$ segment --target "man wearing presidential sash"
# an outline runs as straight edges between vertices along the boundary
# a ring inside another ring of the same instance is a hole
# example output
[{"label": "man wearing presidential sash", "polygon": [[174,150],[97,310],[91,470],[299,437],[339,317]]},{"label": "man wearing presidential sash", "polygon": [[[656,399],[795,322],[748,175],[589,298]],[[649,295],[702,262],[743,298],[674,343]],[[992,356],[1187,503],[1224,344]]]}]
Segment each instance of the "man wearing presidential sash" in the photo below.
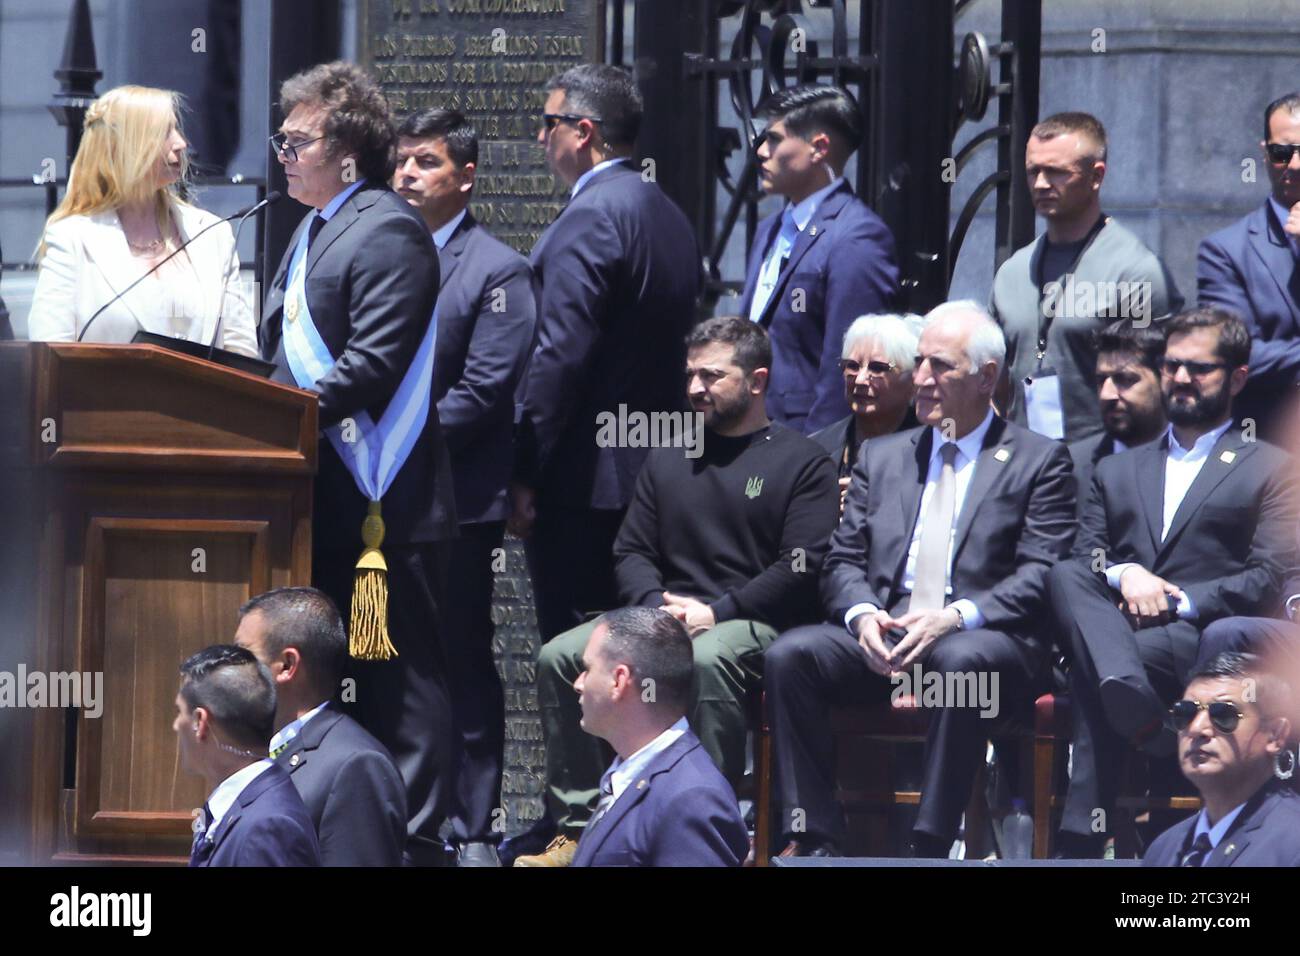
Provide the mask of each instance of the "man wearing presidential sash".
[{"label": "man wearing presidential sash", "polygon": [[313,533],[313,581],[348,615],[357,717],[391,751],[406,784],[409,811],[407,863],[432,864],[443,858],[437,832],[444,815],[451,717],[437,632],[443,601],[447,541],[455,535],[456,519],[448,460],[435,407],[430,400],[439,272],[436,247],[418,215],[388,187],[395,131],[381,90],[355,65],[338,62],[315,67],[285,81],[279,95],[285,119],[272,141],[287,178],[287,194],[312,210],[296,230],[266,297],[260,336],[263,355],[278,366],[274,379],[319,393],[320,465],[315,490]]}]

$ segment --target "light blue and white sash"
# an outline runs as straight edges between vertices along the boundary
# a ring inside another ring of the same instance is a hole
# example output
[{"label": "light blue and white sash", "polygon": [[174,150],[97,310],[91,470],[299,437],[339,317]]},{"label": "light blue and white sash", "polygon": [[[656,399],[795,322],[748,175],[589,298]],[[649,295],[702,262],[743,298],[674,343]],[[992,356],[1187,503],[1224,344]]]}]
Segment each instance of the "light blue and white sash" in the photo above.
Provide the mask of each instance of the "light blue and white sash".
[{"label": "light blue and white sash", "polygon": [[[371,502],[381,499],[409,455],[427,420],[430,405],[434,348],[436,338],[437,306],[413,361],[377,425],[363,409],[350,417],[355,426],[348,441],[342,423],[326,428],[325,433],[362,492]],[[310,227],[302,232],[291,261],[285,299],[285,311],[282,332],[287,363],[298,386],[309,391],[334,366],[335,361],[313,322],[305,293],[307,247]]]}]

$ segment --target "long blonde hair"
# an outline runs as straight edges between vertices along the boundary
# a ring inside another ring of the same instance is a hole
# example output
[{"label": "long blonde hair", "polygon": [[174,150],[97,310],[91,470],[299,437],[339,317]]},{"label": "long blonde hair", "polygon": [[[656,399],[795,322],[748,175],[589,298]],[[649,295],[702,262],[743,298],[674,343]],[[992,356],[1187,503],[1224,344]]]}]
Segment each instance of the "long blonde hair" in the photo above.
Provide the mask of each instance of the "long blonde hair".
[{"label": "long blonde hair", "polygon": [[[173,187],[159,188],[155,185],[156,168],[165,151],[171,129],[180,129],[181,95],[173,91],[137,86],[122,86],[108,91],[91,104],[85,115],[83,135],[70,171],[67,194],[46,222],[46,228],[69,216],[94,214],[131,203],[153,199],[161,235],[166,245],[171,246],[170,203],[177,198]],[[182,153],[181,181],[189,174],[188,157]],[[44,254],[44,241],[36,256]]]}]

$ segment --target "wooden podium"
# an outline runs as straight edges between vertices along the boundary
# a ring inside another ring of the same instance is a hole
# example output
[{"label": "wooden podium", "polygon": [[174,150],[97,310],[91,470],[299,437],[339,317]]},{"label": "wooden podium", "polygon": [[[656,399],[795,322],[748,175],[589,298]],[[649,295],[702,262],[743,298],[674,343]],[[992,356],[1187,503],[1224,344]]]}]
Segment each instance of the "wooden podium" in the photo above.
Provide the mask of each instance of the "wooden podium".
[{"label": "wooden podium", "polygon": [[[0,754],[0,863],[183,863],[190,849],[192,813],[206,798],[204,781],[181,770],[173,727],[180,661],[203,646],[232,640],[240,603],[270,587],[310,583],[312,477],[316,469],[317,407],[315,395],[152,346],[3,343],[0,347]],[[65,706],[74,671],[86,675],[79,707]],[[45,700],[32,688],[33,673],[47,680]],[[97,674],[102,675],[98,703],[89,700]],[[17,699],[4,698],[6,674]]]}]

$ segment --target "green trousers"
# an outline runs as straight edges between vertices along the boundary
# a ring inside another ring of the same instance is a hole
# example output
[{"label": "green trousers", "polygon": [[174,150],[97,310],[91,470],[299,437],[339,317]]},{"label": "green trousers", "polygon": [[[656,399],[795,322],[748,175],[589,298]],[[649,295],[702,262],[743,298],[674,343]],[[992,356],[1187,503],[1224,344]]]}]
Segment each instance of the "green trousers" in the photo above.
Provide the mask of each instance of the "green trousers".
[{"label": "green trousers", "polygon": [[[537,682],[546,749],[547,803],[560,831],[574,837],[587,823],[599,798],[599,780],[612,761],[611,750],[599,739],[586,733],[579,724],[581,711],[573,684],[582,670],[581,658],[597,622],[593,620],[559,635],[543,646],[539,656]],[[778,632],[762,623],[741,620],[726,621],[693,639],[695,677],[688,721],[704,747],[734,788],[744,775],[747,726],[746,698],[760,686],[763,654],[775,640]]]}]

